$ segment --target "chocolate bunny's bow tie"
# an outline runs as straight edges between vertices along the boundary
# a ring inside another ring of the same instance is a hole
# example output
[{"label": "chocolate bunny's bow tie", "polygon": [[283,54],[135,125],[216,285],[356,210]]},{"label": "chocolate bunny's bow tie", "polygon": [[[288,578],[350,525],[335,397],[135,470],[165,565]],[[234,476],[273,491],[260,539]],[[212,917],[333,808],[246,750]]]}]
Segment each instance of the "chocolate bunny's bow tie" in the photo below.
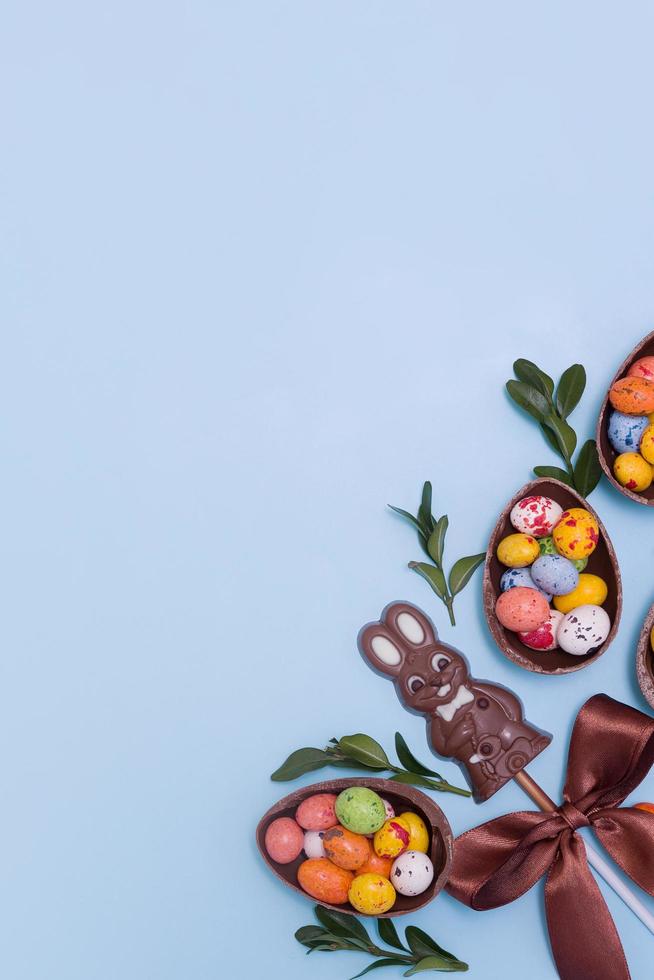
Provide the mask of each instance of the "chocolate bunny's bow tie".
[{"label": "chocolate bunny's bow tie", "polygon": [[515,901],[545,875],[545,903],[549,935],[555,962],[562,980],[629,980],[629,971],[617,929],[587,863],[584,845],[576,830],[589,825],[617,864],[643,889],[654,896],[654,813],[619,806],[640,783],[654,763],[654,719],[605,695],[595,695],[580,710],[571,736],[563,804],[554,813],[516,812],[490,821],[463,834],[455,843],[454,863],[447,890],[457,899],[476,910],[492,909]]}]

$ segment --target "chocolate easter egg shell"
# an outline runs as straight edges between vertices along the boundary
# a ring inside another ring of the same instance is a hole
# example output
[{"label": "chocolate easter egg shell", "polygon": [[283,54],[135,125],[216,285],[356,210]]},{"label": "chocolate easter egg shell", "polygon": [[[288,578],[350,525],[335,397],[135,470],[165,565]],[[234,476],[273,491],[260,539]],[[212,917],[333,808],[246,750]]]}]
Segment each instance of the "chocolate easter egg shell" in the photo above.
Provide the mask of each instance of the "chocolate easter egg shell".
[{"label": "chocolate easter egg shell", "polygon": [[[287,864],[275,863],[266,851],[265,840],[267,828],[277,819],[283,817],[293,818],[302,802],[315,794],[333,794],[337,797],[345,789],[357,786],[371,789],[389,803],[397,813],[412,812],[422,820],[429,833],[429,856],[435,868],[434,879],[426,891],[417,896],[398,896],[394,904],[383,916],[392,917],[414,912],[426,905],[442,890],[448,878],[453,855],[453,835],[445,814],[432,799],[415,787],[379,778],[349,778],[322,782],[298,789],[273,805],[260,820],[256,830],[256,840],[259,851],[268,868],[278,880],[310,901],[315,901],[301,886],[298,880],[298,868],[307,860],[304,850],[297,859]],[[320,885],[321,866],[312,865],[304,870],[303,877],[311,881],[311,887]],[[388,864],[375,861],[371,847],[371,854],[364,873],[381,874],[388,869]],[[324,900],[322,904],[348,914],[357,914],[349,901],[339,904]],[[333,866],[335,870],[354,877],[359,871],[350,872]],[[337,899],[343,898],[337,887],[335,892]]]},{"label": "chocolate easter egg shell", "polygon": [[[604,399],[598,418],[596,433],[596,438],[599,460],[603,471],[611,485],[624,496],[638,503],[648,506],[654,506],[654,481],[644,491],[636,491],[627,486],[622,486],[614,474],[614,467],[616,459],[619,454],[611,443],[609,428],[612,414],[614,410],[609,397],[609,393],[617,381],[626,377],[637,362],[642,359],[654,356],[654,331],[645,337],[639,343],[631,352],[620,366],[611,382],[607,387],[607,393]],[[633,373],[630,378],[634,378]]]},{"label": "chocolate easter egg shell", "polygon": [[653,648],[654,608],[654,603],[650,608],[646,616],[640,633],[636,651],[636,672],[640,688],[649,705],[654,709],[654,652]]},{"label": "chocolate easter egg shell", "polygon": [[[506,657],[525,669],[540,673],[561,674],[576,671],[592,663],[607,650],[618,629],[622,606],[622,588],[618,561],[606,530],[593,509],[575,490],[556,480],[540,478],[522,487],[505,507],[496,524],[488,544],[483,580],[483,600],[485,616],[492,636],[499,648]],[[603,579],[607,586],[607,596],[603,606],[611,620],[611,629],[605,641],[597,650],[585,656],[574,656],[560,649],[548,650],[531,649],[524,644],[518,634],[503,627],[495,614],[496,602],[501,593],[500,581],[506,569],[497,558],[497,547],[500,541],[513,531],[510,519],[511,510],[520,499],[532,494],[550,497],[565,510],[581,508],[591,513],[596,520],[599,533],[597,545],[589,556],[586,571]]]}]

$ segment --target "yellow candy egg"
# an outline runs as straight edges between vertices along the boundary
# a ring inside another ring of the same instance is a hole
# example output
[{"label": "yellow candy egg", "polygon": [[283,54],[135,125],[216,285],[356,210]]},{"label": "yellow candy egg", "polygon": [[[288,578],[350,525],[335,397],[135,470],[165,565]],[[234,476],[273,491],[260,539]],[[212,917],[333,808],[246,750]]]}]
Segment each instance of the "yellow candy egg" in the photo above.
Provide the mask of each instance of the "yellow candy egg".
[{"label": "yellow candy egg", "polygon": [[540,553],[538,541],[532,536],[522,533],[517,533],[506,536],[500,542],[497,549],[498,560],[504,565],[511,568],[525,567],[533,563]]},{"label": "yellow candy egg", "polygon": [[621,485],[634,492],[641,492],[649,488],[652,482],[652,466],[638,453],[623,453],[618,456],[614,463],[614,475]]},{"label": "yellow candy egg", "polygon": [[402,817],[393,817],[385,822],[383,826],[375,833],[373,843],[375,852],[381,857],[395,858],[408,849],[410,837],[410,831],[408,823]]},{"label": "yellow candy egg", "polygon": [[599,529],[597,521],[590,512],[583,508],[571,508],[563,513],[559,522],[553,530],[554,543],[558,552],[562,555],[572,560],[587,557],[594,551],[599,540]]},{"label": "yellow candy egg", "polygon": [[650,424],[644,431],[641,438],[640,447],[640,452],[647,462],[654,465],[654,424]]},{"label": "yellow candy egg", "polygon": [[607,584],[601,577],[588,573],[581,573],[579,579],[577,587],[567,594],[554,596],[553,601],[554,607],[565,615],[580,605],[602,605],[606,599],[608,592]]},{"label": "yellow candy egg", "polygon": [[428,853],[429,847],[429,833],[423,820],[416,814],[412,812],[404,812],[400,814],[400,818],[408,824],[410,837],[408,847],[408,851],[417,851],[423,853]]},{"label": "yellow candy egg", "polygon": [[378,874],[372,873],[366,873],[355,877],[350,886],[348,894],[349,901],[358,912],[369,915],[378,916],[388,911],[395,904],[396,894],[394,887],[388,879]]}]

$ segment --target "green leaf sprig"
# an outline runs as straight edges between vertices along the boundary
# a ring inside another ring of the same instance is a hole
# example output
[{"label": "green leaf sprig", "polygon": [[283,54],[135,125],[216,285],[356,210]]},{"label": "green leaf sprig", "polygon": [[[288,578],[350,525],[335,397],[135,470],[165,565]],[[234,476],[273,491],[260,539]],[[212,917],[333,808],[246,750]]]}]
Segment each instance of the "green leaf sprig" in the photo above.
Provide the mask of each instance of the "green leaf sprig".
[{"label": "green leaf sprig", "polygon": [[513,366],[516,378],[508,381],[505,385],[509,395],[515,403],[537,421],[547,443],[563,460],[566,469],[555,466],[536,466],[533,471],[537,476],[554,478],[577,490],[583,497],[587,497],[596,487],[601,477],[601,470],[595,440],[589,439],[583,444],[573,464],[573,458],[577,445],[577,435],[567,420],[580,401],[586,386],[586,373],[582,364],[574,364],[564,371],[555,389],[554,381],[534,363],[525,359],[517,359]]},{"label": "green leaf sprig", "polygon": [[389,505],[390,509],[410,522],[416,530],[422,547],[431,562],[409,562],[409,567],[418,573],[430,586],[447,608],[451,625],[456,625],[453,606],[454,598],[468,583],[474,572],[485,560],[485,553],[460,558],[454,563],[446,580],[443,564],[445,538],[449,524],[447,514],[435,519],[432,514],[432,483],[426,480],[423,487],[421,503],[416,517],[404,509]]},{"label": "green leaf sprig", "polygon": [[402,975],[408,977],[425,972],[468,972],[468,965],[444,949],[428,934],[413,925],[405,928],[405,944],[401,940],[392,919],[376,919],[376,925],[380,940],[394,949],[385,949],[374,942],[365,927],[356,917],[317,905],[313,909],[319,925],[305,925],[295,932],[295,939],[307,948],[307,954],[317,951],[342,951],[365,952],[374,957],[374,961],[350,980],[355,980],[374,970],[388,966],[409,967]]},{"label": "green leaf sprig", "polygon": [[439,774],[418,761],[412,753],[402,735],[395,732],[395,747],[401,766],[397,766],[392,763],[381,745],[368,735],[360,733],[339,738],[332,738],[324,750],[308,747],[295,750],[271,776],[271,780],[280,782],[293,780],[306,773],[328,766],[361,770],[365,772],[393,772],[391,780],[432,790],[470,797],[470,791],[451,785]]}]

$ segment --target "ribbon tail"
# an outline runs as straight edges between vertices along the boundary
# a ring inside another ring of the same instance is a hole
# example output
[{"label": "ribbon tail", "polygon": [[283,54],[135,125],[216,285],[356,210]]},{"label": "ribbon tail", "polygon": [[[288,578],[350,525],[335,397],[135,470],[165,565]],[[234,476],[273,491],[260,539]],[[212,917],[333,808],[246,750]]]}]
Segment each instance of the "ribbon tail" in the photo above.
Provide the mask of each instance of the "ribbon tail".
[{"label": "ribbon tail", "polygon": [[618,932],[599,888],[588,866],[584,844],[578,835],[566,831],[560,837],[560,851],[548,874],[545,886],[545,906],[551,947],[561,980],[630,980],[630,974]]}]

